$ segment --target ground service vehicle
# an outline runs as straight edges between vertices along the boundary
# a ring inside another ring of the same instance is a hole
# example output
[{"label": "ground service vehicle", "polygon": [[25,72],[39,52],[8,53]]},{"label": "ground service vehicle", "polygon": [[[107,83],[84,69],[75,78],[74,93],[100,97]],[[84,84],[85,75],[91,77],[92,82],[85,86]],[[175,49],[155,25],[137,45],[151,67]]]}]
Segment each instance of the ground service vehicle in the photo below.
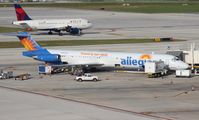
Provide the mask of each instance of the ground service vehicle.
[{"label": "ground service vehicle", "polygon": [[1,70],[0,73],[0,79],[6,79],[13,78],[13,72],[11,71],[3,72],[3,70]]},{"label": "ground service vehicle", "polygon": [[145,73],[147,73],[149,78],[160,77],[164,75],[166,75],[168,70],[167,71],[168,68],[164,63],[163,61],[156,61],[152,62],[146,62],[145,65]]},{"label": "ground service vehicle", "polygon": [[81,81],[79,82],[84,81],[98,81],[98,79],[99,81],[98,76],[95,76],[89,73],[85,73],[84,75],[80,76],[76,76],[75,80],[77,81]]},{"label": "ground service vehicle", "polygon": [[176,77],[191,77],[191,70],[176,70]]}]

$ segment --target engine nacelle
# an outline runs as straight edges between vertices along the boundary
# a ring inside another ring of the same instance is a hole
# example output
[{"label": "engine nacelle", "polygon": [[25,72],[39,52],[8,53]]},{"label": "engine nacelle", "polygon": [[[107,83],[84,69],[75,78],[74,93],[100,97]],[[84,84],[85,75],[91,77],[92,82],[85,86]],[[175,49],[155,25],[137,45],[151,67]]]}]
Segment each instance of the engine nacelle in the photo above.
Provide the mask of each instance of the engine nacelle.
[{"label": "engine nacelle", "polygon": [[46,54],[42,55],[39,55],[34,57],[34,59],[41,61],[48,62],[60,62],[61,61],[60,56],[61,55],[55,54],[44,55]]},{"label": "engine nacelle", "polygon": [[80,35],[80,31],[81,32],[79,28],[70,28],[70,31],[68,31],[72,34],[76,35],[76,34]]}]

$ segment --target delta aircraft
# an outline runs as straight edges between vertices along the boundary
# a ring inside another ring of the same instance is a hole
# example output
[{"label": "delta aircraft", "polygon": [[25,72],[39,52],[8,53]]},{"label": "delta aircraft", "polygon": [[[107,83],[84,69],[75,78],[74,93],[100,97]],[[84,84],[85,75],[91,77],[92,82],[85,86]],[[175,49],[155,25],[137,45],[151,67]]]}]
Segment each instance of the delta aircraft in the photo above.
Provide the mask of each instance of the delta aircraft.
[{"label": "delta aircraft", "polygon": [[134,53],[114,52],[89,51],[84,51],[64,50],[51,50],[43,48],[32,39],[30,34],[26,32],[20,32],[17,36],[22,44],[23,44],[27,51],[23,52],[23,56],[31,57],[35,59],[46,63],[47,64],[56,64],[72,66],[80,66],[83,68],[122,68],[135,69],[144,68],[145,63],[148,61],[163,61],[168,67],[171,70],[187,69],[189,66],[185,63],[174,56],[166,54],[150,54]]},{"label": "delta aircraft", "polygon": [[29,31],[36,30],[40,30],[49,31],[48,34],[52,34],[52,31],[58,32],[60,36],[61,34],[62,36],[62,31],[65,31],[70,33],[71,34],[76,35],[80,35],[82,30],[84,29],[88,29],[88,28],[92,27],[92,22],[91,24],[88,20],[79,18],[80,19],[50,19],[34,20],[30,18],[19,4],[14,4],[17,18],[18,21],[13,21],[12,25],[13,24],[19,26],[21,26],[27,30]]}]

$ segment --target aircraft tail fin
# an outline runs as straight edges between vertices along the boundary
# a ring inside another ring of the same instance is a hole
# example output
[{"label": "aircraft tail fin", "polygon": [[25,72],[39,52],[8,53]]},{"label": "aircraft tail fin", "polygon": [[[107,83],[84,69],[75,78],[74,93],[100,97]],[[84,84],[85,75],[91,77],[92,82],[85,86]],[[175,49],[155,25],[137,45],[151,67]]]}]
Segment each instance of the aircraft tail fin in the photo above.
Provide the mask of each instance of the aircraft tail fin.
[{"label": "aircraft tail fin", "polygon": [[31,38],[30,34],[27,32],[19,32],[19,34],[17,36],[19,39],[21,43],[28,51],[37,50],[44,49],[38,44],[37,43],[37,42]]},{"label": "aircraft tail fin", "polygon": [[32,20],[26,13],[23,9],[20,4],[14,4],[17,18],[18,21],[27,20]]}]

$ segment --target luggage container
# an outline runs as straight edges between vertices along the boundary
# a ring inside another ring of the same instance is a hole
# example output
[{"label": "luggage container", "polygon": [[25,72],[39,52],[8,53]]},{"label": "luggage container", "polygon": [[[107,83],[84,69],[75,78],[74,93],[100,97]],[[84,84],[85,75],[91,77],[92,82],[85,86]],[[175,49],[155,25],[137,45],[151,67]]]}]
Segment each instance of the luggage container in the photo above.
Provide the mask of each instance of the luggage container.
[{"label": "luggage container", "polygon": [[52,67],[51,66],[39,65],[38,70],[39,74],[51,74],[52,70]]},{"label": "luggage container", "polygon": [[191,70],[176,70],[176,77],[191,77]]}]

